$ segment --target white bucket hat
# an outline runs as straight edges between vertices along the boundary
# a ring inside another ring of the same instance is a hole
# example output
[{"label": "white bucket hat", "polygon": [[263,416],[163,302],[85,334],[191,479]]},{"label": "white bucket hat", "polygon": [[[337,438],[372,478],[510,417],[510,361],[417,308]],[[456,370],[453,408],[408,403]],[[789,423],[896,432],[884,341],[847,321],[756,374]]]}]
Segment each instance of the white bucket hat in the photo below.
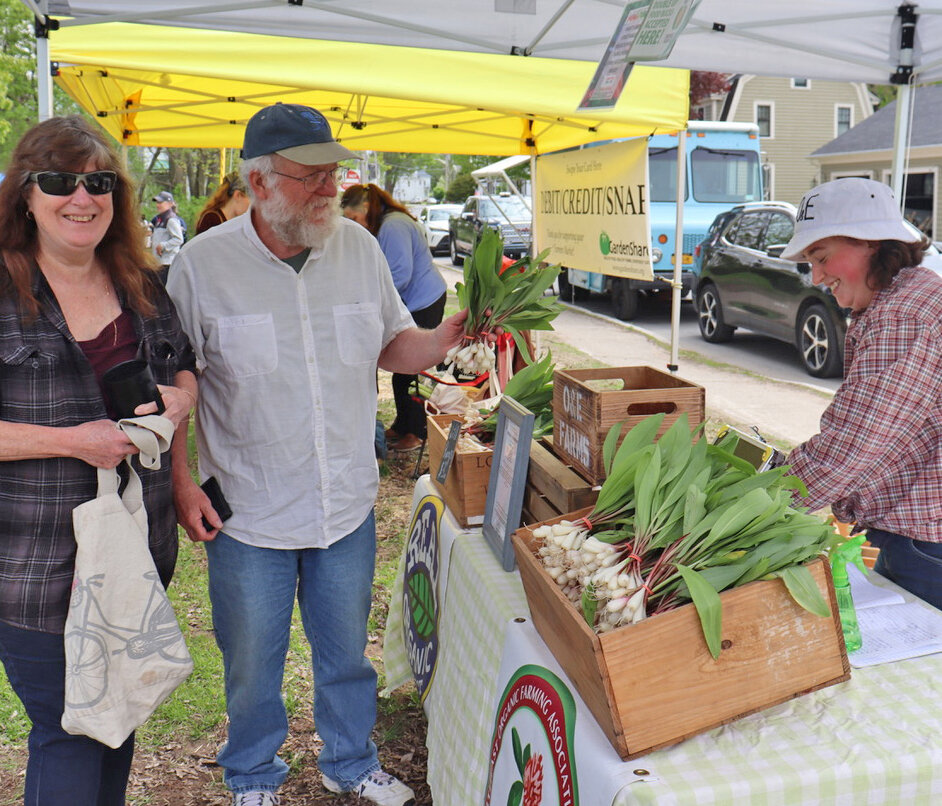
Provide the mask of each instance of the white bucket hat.
[{"label": "white bucket hat", "polygon": [[898,205],[889,186],[877,181],[854,177],[847,177],[828,182],[814,188],[804,195],[798,208],[795,230],[781,257],[789,260],[800,260],[807,248],[823,238],[841,236],[869,241],[893,240],[915,244],[922,237],[906,226]]}]

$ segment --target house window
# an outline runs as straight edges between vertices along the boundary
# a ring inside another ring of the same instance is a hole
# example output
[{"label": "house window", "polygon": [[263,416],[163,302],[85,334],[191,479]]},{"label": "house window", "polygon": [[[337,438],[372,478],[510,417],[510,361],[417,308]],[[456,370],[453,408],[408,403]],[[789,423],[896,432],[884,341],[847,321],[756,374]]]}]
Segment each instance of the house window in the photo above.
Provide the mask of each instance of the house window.
[{"label": "house window", "polygon": [[[935,223],[937,206],[937,181],[936,170],[907,172],[904,178],[904,196],[903,211],[904,217],[932,240],[936,238],[935,231]],[[888,185],[893,181],[889,171],[884,171],[884,180]]]},{"label": "house window", "polygon": [[836,106],[836,119],[835,136],[840,136],[850,129],[853,125],[852,114],[852,106]]},{"label": "house window", "polygon": [[773,106],[769,103],[757,103],[755,106],[755,120],[759,130],[760,137],[770,138],[773,137]]},{"label": "house window", "polygon": [[803,78],[792,78],[791,83],[792,88],[801,89],[810,89],[811,84],[809,79]]}]

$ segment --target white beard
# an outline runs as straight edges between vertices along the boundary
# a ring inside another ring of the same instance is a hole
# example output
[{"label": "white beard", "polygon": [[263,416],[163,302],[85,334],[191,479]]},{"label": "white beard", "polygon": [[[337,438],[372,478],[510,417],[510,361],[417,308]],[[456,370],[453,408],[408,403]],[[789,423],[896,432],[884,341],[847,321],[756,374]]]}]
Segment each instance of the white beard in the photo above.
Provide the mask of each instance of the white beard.
[{"label": "white beard", "polygon": [[257,199],[253,201],[253,206],[278,239],[287,245],[298,245],[316,250],[321,249],[337,227],[339,216],[339,197],[314,196],[310,202],[302,207],[293,206],[282,194],[277,194],[266,200]]}]

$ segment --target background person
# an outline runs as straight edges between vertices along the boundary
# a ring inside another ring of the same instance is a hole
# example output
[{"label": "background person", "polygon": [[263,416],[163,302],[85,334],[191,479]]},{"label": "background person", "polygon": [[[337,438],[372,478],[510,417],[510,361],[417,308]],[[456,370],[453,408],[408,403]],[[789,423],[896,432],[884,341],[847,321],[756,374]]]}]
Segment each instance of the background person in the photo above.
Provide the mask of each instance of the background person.
[{"label": "background person", "polygon": [[[414,801],[411,788],[381,770],[371,734],[376,718],[376,674],[365,654],[376,544],[373,508],[379,477],[372,444],[376,410],[376,366],[405,373],[438,363],[450,347],[461,342],[465,312],[454,315],[433,330],[418,330],[395,291],[389,269],[374,237],[338,214],[336,161],[356,156],[333,140],[327,120],[316,109],[279,103],[256,112],[246,127],[241,172],[252,197],[251,212],[209,230],[186,245],[174,262],[168,285],[203,369],[196,430],[201,476],[216,476],[233,512],[223,528],[206,495],[180,466],[175,470],[174,491],[180,522],[192,539],[206,542],[214,626],[224,661],[229,738],[217,757],[236,806],[272,806],[289,769],[277,755],[289,729],[281,688],[295,598],[312,651],[315,724],[324,745],[318,759],[324,785],[330,792],[351,792],[381,806],[403,806]],[[202,516],[217,528],[204,530]]]},{"label": "background person", "polygon": [[[50,119],[26,131],[15,150],[0,189],[0,512],[0,657],[12,686],[31,721],[24,801],[32,806],[115,806],[122,805],[134,747],[134,734],[117,750],[83,736],[71,736],[61,729],[66,675],[63,637],[76,553],[71,510],[97,496],[97,468],[113,468],[137,450],[110,418],[99,380],[106,369],[126,359],[145,358],[157,379],[169,419],[179,424],[196,398],[195,358],[143,243],[133,189],[102,133],[77,116]],[[161,469],[140,472],[148,518],[150,550],[164,586],[170,581],[178,549],[168,462]],[[151,403],[138,414],[156,409]]]},{"label": "background person", "polygon": [[246,212],[250,202],[243,180],[237,171],[233,171],[225,176],[222,183],[205,205],[198,217],[196,225],[196,233],[199,234],[210,228]]},{"label": "background person", "polygon": [[180,218],[176,214],[174,207],[174,200],[172,194],[167,191],[162,191],[153,197],[157,210],[157,214],[152,220],[151,248],[161,266],[160,277],[162,282],[166,283],[168,268],[184,242],[184,233]]},{"label": "background person", "polygon": [[[374,184],[352,186],[343,193],[341,205],[344,215],[362,225],[376,237],[389,265],[395,286],[402,300],[412,315],[416,325],[423,328],[435,328],[442,320],[445,306],[447,285],[435,265],[424,232],[414,216],[388,193]],[[392,450],[410,450],[419,447],[426,434],[426,413],[422,404],[413,399],[410,390],[417,376],[413,374],[393,373],[392,386],[396,408],[396,418],[385,434]]]},{"label": "background person", "polygon": [[811,262],[813,282],[829,287],[840,305],[851,310],[851,322],[846,335],[844,381],[822,416],[820,433],[796,448],[786,460],[807,486],[809,495],[798,502],[815,510],[829,504],[837,518],[867,531],[868,540],[881,549],[875,570],[937,607],[942,607],[942,334],[942,277],[918,265],[929,242],[907,229],[889,187],[877,181],[845,177],[816,187],[802,198],[794,235],[782,257]]}]

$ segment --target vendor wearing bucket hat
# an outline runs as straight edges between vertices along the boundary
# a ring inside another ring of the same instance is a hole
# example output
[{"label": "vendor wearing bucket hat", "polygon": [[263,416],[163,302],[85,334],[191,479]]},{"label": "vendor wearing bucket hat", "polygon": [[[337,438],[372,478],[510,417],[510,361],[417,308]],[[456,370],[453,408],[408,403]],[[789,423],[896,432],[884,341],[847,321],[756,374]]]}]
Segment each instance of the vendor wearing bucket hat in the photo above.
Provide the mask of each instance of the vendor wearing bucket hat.
[{"label": "vendor wearing bucket hat", "polygon": [[795,232],[782,256],[811,263],[813,282],[829,287],[840,305],[851,310],[846,340],[844,381],[821,419],[821,432],[793,450],[786,461],[807,487],[807,495],[796,502],[816,510],[829,505],[838,520],[855,524],[880,551],[875,570],[937,607],[942,607],[942,409],[942,277],[918,265],[929,242],[907,227],[889,187],[871,179],[847,178],[827,182],[806,193],[799,206]]}]

